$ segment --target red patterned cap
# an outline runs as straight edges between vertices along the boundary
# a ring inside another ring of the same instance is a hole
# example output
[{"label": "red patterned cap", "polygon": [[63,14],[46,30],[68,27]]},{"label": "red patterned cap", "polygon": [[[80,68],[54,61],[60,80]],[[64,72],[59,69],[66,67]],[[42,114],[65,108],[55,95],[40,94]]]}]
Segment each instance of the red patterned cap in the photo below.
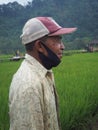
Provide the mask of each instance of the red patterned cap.
[{"label": "red patterned cap", "polygon": [[64,28],[59,25],[53,18],[49,17],[35,17],[37,18],[33,18],[29,20],[28,20],[24,26],[22,36],[21,34],[22,42],[23,44],[27,44],[42,37],[46,35],[50,36],[54,36],[68,34],[73,32],[78,28]]}]

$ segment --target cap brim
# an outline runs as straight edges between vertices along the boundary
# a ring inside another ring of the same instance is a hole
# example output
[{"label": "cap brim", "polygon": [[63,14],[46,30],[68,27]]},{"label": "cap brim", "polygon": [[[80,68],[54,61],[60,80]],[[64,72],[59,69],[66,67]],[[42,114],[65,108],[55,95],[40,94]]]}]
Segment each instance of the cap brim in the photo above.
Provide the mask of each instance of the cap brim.
[{"label": "cap brim", "polygon": [[49,36],[55,36],[60,35],[69,34],[77,30],[77,28],[60,28],[60,29],[53,33],[49,34]]}]

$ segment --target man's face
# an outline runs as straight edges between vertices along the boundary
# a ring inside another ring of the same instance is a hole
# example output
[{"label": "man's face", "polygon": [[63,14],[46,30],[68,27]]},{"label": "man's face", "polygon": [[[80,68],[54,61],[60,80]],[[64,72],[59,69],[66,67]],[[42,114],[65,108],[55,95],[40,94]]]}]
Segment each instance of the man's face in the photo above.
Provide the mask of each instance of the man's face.
[{"label": "man's face", "polygon": [[[59,59],[63,58],[62,57],[64,48],[65,48],[63,42],[62,41],[62,37],[60,36],[50,36],[52,37],[48,37],[46,41],[44,43],[48,48],[56,54]],[[47,55],[47,52],[45,52],[45,55]]]}]

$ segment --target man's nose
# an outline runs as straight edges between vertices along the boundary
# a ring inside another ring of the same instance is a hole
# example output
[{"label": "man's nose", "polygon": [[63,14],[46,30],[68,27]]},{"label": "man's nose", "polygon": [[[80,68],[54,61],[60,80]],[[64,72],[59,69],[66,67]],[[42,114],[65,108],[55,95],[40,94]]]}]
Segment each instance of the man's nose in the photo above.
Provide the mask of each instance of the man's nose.
[{"label": "man's nose", "polygon": [[63,42],[61,44],[61,49],[64,50],[65,48],[65,46]]}]

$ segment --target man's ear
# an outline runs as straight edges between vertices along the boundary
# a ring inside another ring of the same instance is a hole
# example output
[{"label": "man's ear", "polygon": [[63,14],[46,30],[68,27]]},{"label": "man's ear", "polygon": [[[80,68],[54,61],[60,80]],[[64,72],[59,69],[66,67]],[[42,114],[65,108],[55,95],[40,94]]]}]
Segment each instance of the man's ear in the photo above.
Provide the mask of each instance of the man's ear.
[{"label": "man's ear", "polygon": [[40,52],[44,52],[44,47],[42,45],[40,40],[37,40],[35,43],[36,50]]}]

